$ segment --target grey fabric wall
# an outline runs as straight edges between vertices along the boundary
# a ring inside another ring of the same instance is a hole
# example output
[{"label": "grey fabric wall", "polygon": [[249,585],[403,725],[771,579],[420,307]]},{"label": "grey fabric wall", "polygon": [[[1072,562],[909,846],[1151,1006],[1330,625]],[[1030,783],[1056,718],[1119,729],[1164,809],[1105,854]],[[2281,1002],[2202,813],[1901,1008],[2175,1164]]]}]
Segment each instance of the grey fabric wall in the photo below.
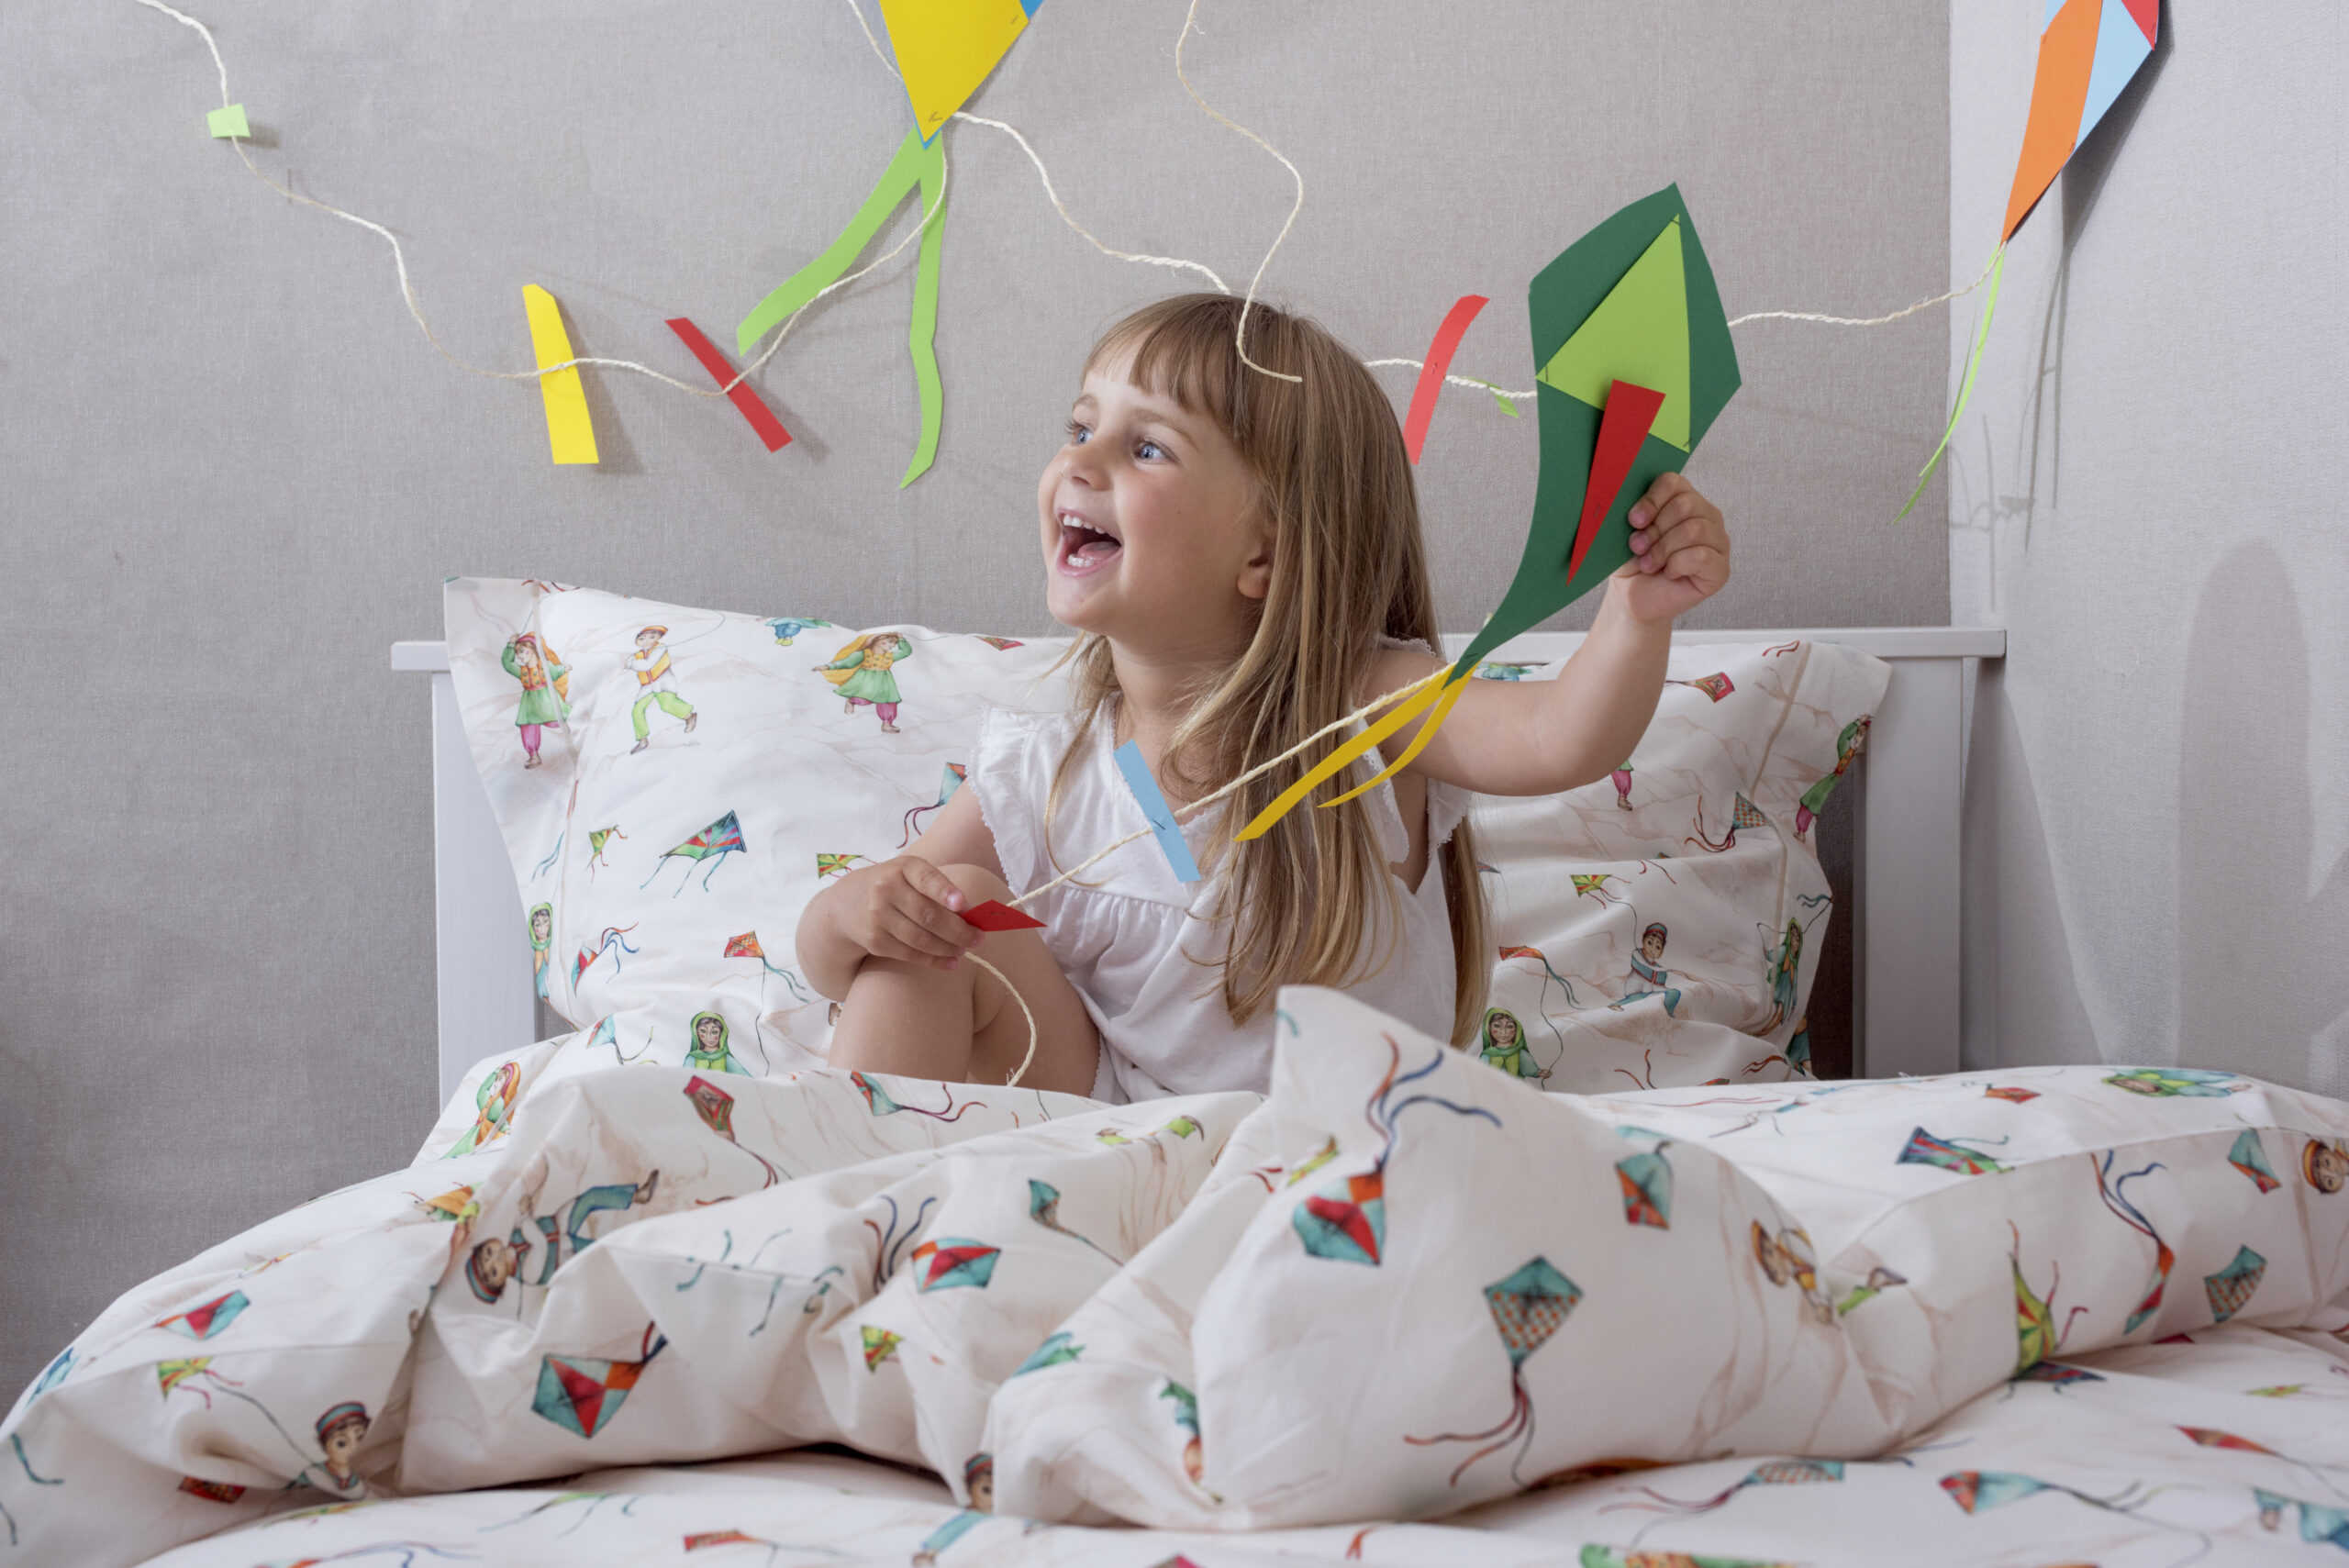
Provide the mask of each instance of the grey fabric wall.
[{"label": "grey fabric wall", "polygon": [[[1027,632],[1042,628],[1031,493],[1094,333],[1178,277],[1104,259],[1059,224],[1018,148],[985,127],[954,126],[939,339],[947,405],[937,469],[898,491],[917,421],[904,341],[912,253],[810,313],[761,383],[797,441],[769,457],[733,411],[621,373],[586,373],[604,465],[553,469],[535,386],[468,378],[435,355],[406,315],[381,239],[268,194],[203,127],[216,80],[195,33],[128,0],[0,8],[1,623],[17,678],[0,756],[0,1385],[13,1390],[106,1301],[145,1275],[295,1202],[402,1162],[428,1123],[434,1049],[426,690],[385,668],[391,640],[439,636],[440,582],[452,573],[539,576],[739,609]],[[1317,314],[1365,356],[1418,355],[1457,294],[1492,295],[1455,368],[1531,386],[1523,286],[1550,256],[1618,206],[1676,178],[1696,215],[1730,308],[1884,309],[1938,290],[1947,269],[1948,7],[1943,0],[1212,0],[1187,58],[1199,90],[1297,161],[1308,194],[1265,292]],[[699,373],[661,321],[684,312],[725,345],[752,303],[830,239],[889,159],[908,111],[841,0],[310,6],[289,0],[184,0],[214,27],[268,171],[401,233],[429,317],[451,352],[504,370],[530,364],[519,287],[537,281],[562,299],[579,350]],[[1754,627],[1943,621],[1948,561],[1933,528],[1888,521],[1941,418],[1949,350],[1931,315],[1880,332],[1763,324],[1740,332],[1746,384],[1693,466],[1737,530],[1738,577],[1702,621]],[[1028,132],[1079,217],[1114,246],[1197,257],[1243,287],[1291,197],[1282,168],[1187,101],[1171,66],[1184,0],[1052,0],[974,106]],[[1508,578],[1534,482],[1534,431],[1475,395],[1445,396],[1421,473],[1447,623],[1473,627]]]},{"label": "grey fabric wall", "polygon": [[[2334,1095],[2349,1095],[2349,559],[2340,480],[2349,341],[2336,297],[2349,231],[2349,14],[2332,0],[2271,0],[2253,9],[2166,5],[2160,47],[2014,240],[1998,316],[1953,464],[1949,514],[1955,618],[2006,626],[2009,654],[1976,694],[1967,786],[1965,1040],[1969,1066],[2107,1061],[2224,1067]],[[1979,0],[1952,13],[1952,270],[1964,277],[1981,265],[2003,214],[2032,80],[2027,50],[2043,17],[2041,0]]]}]

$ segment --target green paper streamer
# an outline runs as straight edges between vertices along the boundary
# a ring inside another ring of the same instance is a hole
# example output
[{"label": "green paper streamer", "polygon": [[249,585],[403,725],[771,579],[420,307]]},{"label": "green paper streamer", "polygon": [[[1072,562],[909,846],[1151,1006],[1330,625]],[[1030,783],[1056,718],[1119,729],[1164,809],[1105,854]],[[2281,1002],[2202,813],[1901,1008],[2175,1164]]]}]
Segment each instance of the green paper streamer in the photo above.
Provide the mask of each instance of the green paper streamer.
[{"label": "green paper streamer", "polygon": [[[909,324],[908,345],[914,366],[921,419],[917,449],[900,484],[901,490],[931,467],[938,443],[942,408],[942,386],[935,352],[935,341],[943,228],[942,219],[927,227],[920,242],[913,306]],[[928,149],[920,174],[920,209],[927,213],[942,193],[944,172],[941,149],[935,144]]]},{"label": "green paper streamer", "polygon": [[763,299],[738,327],[738,352],[747,356],[765,334],[783,323],[844,272],[909,191],[923,178],[925,163],[936,161],[941,155],[923,147],[918,133],[908,132],[880,180],[849,224],[824,252]]},{"label": "green paper streamer", "polygon": [[1905,517],[1917,503],[1947,449],[1959,420],[1967,405],[1984,351],[2002,279],[2005,246],[2003,241],[1994,255],[1988,288],[1966,367],[1949,421],[1941,440],[1921,471],[1916,487],[1894,519],[1896,523]]},{"label": "green paper streamer", "polygon": [[1521,417],[1520,413],[1514,400],[1495,384],[1475,378],[1462,377],[1487,390],[1495,399],[1501,412],[1511,418]]},{"label": "green paper streamer", "polygon": [[907,132],[888,166],[854,217],[824,252],[768,295],[738,326],[738,351],[747,358],[762,338],[792,317],[846,272],[908,193],[919,189],[919,209],[924,216],[908,339],[922,418],[915,455],[900,483],[901,489],[925,473],[934,461],[942,414],[942,385],[934,350],[942,235],[942,212],[930,216],[942,195],[945,178],[942,144],[924,145],[918,132]]}]

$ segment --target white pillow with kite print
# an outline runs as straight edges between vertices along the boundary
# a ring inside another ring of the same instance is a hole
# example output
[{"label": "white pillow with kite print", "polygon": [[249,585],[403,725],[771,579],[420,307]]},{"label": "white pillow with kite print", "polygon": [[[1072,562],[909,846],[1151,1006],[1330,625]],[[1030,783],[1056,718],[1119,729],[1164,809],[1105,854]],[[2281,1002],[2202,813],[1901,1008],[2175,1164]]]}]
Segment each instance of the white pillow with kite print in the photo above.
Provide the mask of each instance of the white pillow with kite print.
[{"label": "white pillow with kite print", "polygon": [[[1657,711],[1632,756],[1605,782],[1558,795],[1519,799],[1480,797],[1473,817],[1486,864],[1497,962],[1482,1047],[1486,1061],[1555,1091],[1583,1093],[1808,1075],[1810,1059],[1806,1010],[1832,899],[1810,829],[1836,784],[1853,766],[1890,673],[1881,660],[1838,645],[1804,642],[1675,647]],[[1486,664],[1501,679],[1551,679],[1555,669]]]},{"label": "white pillow with kite print", "polygon": [[[792,967],[798,915],[827,879],[899,853],[965,778],[981,716],[988,706],[1051,711],[1066,704],[1060,639],[950,634],[906,625],[852,631],[804,615],[756,616],[681,606],[544,582],[452,579],[445,590],[449,656],[462,717],[520,886],[540,995],[579,1032],[479,1064],[424,1147],[434,1155],[495,1140],[524,1084],[544,1073],[644,1062],[761,1075],[822,1064],[833,1011]],[[1882,666],[1860,655],[1806,645],[1676,652],[1656,722],[1616,781],[1549,800],[1485,803],[1486,889],[1497,917],[1496,1004],[1521,1023],[1520,1051],[1493,1041],[1486,1059],[1559,1088],[1628,1087],[1617,1065],[1660,1084],[1729,1074],[1796,1041],[1826,888],[1807,844],[1740,824],[1792,812],[1794,795],[1834,771],[1833,727],[1865,712],[1882,688]],[[1763,972],[1765,928],[1783,948],[1788,914],[1798,916],[1794,958],[1773,991]],[[1667,926],[1665,954],[1648,962],[1627,911]],[[1657,978],[1634,985],[1635,959]]]}]

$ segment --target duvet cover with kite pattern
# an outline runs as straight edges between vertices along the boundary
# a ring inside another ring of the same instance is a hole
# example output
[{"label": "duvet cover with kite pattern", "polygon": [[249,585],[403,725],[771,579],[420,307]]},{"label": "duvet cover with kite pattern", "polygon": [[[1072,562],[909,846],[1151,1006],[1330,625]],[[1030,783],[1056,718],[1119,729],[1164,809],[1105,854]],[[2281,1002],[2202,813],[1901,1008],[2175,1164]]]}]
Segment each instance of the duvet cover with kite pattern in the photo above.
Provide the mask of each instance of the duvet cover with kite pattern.
[{"label": "duvet cover with kite pattern", "polygon": [[[314,1200],[126,1294],[17,1402],[0,1432],[0,1563],[588,1561],[640,1527],[663,1538],[630,1561],[1048,1561],[1052,1524],[1227,1533],[1334,1526],[1359,1554],[1376,1521],[1435,1520],[1520,1492],[1608,1485],[1569,1554],[1586,1563],[1737,1561],[1738,1552],[1648,1556],[1675,1532],[1759,1513],[1750,1495],[1861,1497],[1875,1487],[1928,1485],[1934,1539],[1987,1551],[2024,1515],[2081,1511],[2167,1560],[2208,1551],[2349,1548],[2349,1442],[2292,1403],[2349,1395],[2349,1373],[2176,1424],[2206,1485],[2139,1485],[2043,1451],[2030,1469],[1951,1433],[1985,1402],[2088,1392],[2177,1335],[2254,1337],[2337,1369],[2349,1291],[2349,1106],[2218,1072],[2167,1067],[2027,1069],[1887,1083],[1686,1088],[1586,1098],[1543,1094],[1330,991],[1285,992],[1270,1094],[1208,1095],[1117,1107],[1032,1092],[820,1071],[772,1079],[706,1074],[690,1067],[552,1069],[572,1042],[551,1042],[510,1115],[451,1159],[439,1133],[415,1166]],[[575,1527],[594,1498],[566,1485],[465,1502],[422,1496],[832,1442],[936,1474],[955,1507],[765,1510],[759,1528],[616,1503],[573,1548],[525,1551],[539,1529]],[[1439,1526],[1383,1532],[1389,1562],[1446,1537]],[[1708,1490],[1645,1473],[1700,1463]]]}]

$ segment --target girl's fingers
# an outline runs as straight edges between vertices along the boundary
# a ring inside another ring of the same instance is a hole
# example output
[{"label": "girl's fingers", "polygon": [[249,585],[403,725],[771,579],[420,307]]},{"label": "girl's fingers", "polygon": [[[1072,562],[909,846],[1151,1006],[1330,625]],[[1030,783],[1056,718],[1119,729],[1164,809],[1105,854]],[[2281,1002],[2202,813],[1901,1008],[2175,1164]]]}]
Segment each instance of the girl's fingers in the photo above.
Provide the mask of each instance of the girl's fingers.
[{"label": "girl's fingers", "polygon": [[963,918],[960,914],[933,899],[925,898],[909,905],[898,906],[898,911],[946,943],[957,953],[975,944],[982,934]]},{"label": "girl's fingers", "polygon": [[1684,491],[1694,492],[1683,475],[1676,473],[1667,473],[1658,476],[1639,502],[1635,503],[1629,515],[1629,519],[1635,529],[1645,528],[1665,504],[1675,495]]},{"label": "girl's fingers", "polygon": [[959,956],[961,950],[901,911],[892,910],[883,924],[883,930],[908,949],[911,956],[925,958],[951,959]]},{"label": "girl's fingers", "polygon": [[1729,578],[1728,556],[1710,546],[1699,544],[1676,552],[1670,562],[1670,574],[1673,578],[1695,583],[1709,592],[1717,589]]},{"label": "girl's fingers", "polygon": [[942,869],[915,857],[908,857],[911,862],[907,868],[907,881],[917,890],[958,915],[966,906],[967,900],[961,890]]}]

